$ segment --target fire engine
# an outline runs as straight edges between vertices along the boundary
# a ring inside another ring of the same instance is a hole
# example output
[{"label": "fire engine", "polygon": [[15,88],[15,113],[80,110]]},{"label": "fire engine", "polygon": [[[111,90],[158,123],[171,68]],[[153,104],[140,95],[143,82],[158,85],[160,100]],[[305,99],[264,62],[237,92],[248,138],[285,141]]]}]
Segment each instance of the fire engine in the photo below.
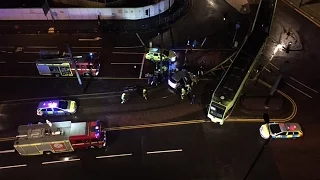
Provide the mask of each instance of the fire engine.
[{"label": "fire engine", "polygon": [[16,141],[14,143],[14,147],[19,154],[23,156],[39,155],[46,154],[57,153],[70,152],[78,149],[101,148],[106,145],[106,134],[102,130],[101,121],[84,122],[80,122],[72,123],[71,121],[55,122],[52,123],[46,119],[46,123],[33,124],[27,125],[22,125],[18,127],[18,133]]},{"label": "fire engine", "polygon": [[64,76],[75,76],[75,70],[77,70],[80,76],[97,76],[99,73],[100,68],[100,64],[98,60],[100,55],[92,53],[91,53],[83,55],[79,56],[74,56],[73,58],[74,62],[75,60],[76,68],[70,57],[64,56],[45,56],[41,55],[41,59],[36,60],[36,66],[40,75],[49,75],[57,77]]}]

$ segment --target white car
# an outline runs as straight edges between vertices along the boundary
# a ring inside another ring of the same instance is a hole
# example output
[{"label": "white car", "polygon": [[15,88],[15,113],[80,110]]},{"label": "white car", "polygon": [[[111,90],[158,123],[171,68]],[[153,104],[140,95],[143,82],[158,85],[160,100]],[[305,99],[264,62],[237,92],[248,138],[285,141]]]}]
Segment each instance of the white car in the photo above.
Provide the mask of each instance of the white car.
[{"label": "white car", "polygon": [[260,128],[260,134],[262,138],[267,139],[270,137],[273,138],[281,138],[285,139],[290,138],[295,139],[303,136],[303,133],[301,127],[298,123],[270,123],[266,124],[263,124]]},{"label": "white car", "polygon": [[65,115],[74,114],[75,113],[77,109],[77,105],[75,101],[69,100],[50,100],[48,101],[44,101],[39,103],[37,110],[37,115],[40,116],[46,116],[50,115],[51,116],[61,115]]}]

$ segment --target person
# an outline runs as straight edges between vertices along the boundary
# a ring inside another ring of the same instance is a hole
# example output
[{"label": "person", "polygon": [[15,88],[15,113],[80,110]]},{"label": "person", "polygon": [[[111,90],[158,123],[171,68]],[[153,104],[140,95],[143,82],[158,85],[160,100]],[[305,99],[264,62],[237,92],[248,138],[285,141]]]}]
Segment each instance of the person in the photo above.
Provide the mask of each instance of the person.
[{"label": "person", "polygon": [[126,102],[127,98],[127,97],[126,93],[122,93],[121,98],[122,102],[121,100],[121,104],[124,104]]},{"label": "person", "polygon": [[192,94],[191,99],[191,104],[195,104],[195,94]]},{"label": "person", "polygon": [[185,88],[182,88],[181,91],[181,99],[183,100],[186,94],[186,92]]},{"label": "person", "polygon": [[190,84],[186,84],[187,92],[188,93],[190,93],[192,89],[191,88]]},{"label": "person", "polygon": [[146,89],[144,87],[143,92],[143,98],[146,100],[148,100],[148,94]]}]

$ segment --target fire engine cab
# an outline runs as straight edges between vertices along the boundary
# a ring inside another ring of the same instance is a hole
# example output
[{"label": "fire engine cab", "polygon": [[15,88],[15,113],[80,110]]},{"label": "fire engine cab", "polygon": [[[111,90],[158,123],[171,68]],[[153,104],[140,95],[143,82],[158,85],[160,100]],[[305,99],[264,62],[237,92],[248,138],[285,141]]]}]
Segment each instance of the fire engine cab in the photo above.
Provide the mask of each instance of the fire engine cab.
[{"label": "fire engine cab", "polygon": [[100,64],[98,60],[100,55],[92,53],[91,53],[79,56],[74,56],[73,59],[76,65],[75,67],[70,57],[64,56],[40,56],[43,58],[36,60],[36,66],[40,75],[51,75],[56,77],[65,76],[75,76],[76,70],[78,71],[79,75],[84,76],[97,76],[99,73],[100,68]]},{"label": "fire engine cab", "polygon": [[68,152],[74,151],[76,149],[101,148],[106,145],[106,135],[102,130],[101,121],[83,122],[72,123],[71,121],[57,122],[50,123],[47,119],[46,123],[33,124],[29,125],[22,125],[18,127],[18,133],[16,141],[14,143],[14,147],[19,154],[23,156],[39,155],[46,154]]}]

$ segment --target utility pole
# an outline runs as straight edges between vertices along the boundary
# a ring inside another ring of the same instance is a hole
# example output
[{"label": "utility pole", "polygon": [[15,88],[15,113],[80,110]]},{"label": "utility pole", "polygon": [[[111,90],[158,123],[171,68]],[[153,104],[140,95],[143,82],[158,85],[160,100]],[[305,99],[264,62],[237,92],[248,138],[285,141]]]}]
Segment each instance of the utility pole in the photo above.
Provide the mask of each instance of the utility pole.
[{"label": "utility pole", "polygon": [[280,82],[282,78],[284,73],[285,67],[289,62],[290,61],[285,61],[283,65],[281,67],[279,71],[279,73],[275,82],[265,102],[265,108],[268,108],[269,103],[271,99],[271,98],[276,91]]},{"label": "utility pole", "polygon": [[70,58],[75,69],[76,77],[77,75],[78,82],[81,87],[83,93],[85,92],[84,89],[82,82],[82,81],[78,72],[76,62],[74,61],[71,49],[68,43],[66,43],[67,49],[69,53],[70,57]]},{"label": "utility pole", "polygon": [[[254,160],[252,164],[246,174],[244,178],[244,180],[246,180],[249,176],[252,170],[259,159],[263,152],[263,151],[270,141],[271,140],[270,135],[269,137],[265,142],[260,150],[258,154]],[[266,124],[269,124],[270,121],[269,116],[267,113],[263,113],[263,118]]]}]

